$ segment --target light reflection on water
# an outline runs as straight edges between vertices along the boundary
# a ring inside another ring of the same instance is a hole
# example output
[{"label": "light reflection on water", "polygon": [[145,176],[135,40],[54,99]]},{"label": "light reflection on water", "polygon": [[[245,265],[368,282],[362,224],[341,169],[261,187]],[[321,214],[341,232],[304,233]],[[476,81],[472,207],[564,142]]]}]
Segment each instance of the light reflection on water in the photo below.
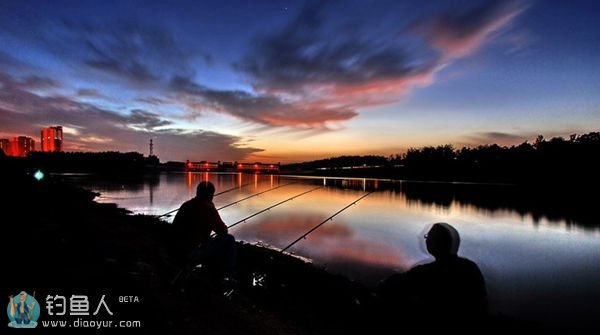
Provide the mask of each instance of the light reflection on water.
[{"label": "light reflection on water", "polygon": [[479,264],[486,279],[492,309],[497,313],[541,321],[547,324],[591,327],[600,310],[596,305],[600,298],[600,240],[598,229],[583,228],[560,220],[551,220],[501,206],[483,208],[464,201],[440,197],[428,185],[429,193],[408,196],[410,189],[378,180],[331,178],[297,178],[280,176],[200,173],[171,173],[137,184],[122,184],[107,182],[81,182],[87,187],[103,194],[96,200],[103,202],[113,202],[136,213],[159,215],[178,207],[181,203],[194,196],[196,185],[203,180],[209,180],[215,184],[217,192],[234,189],[214,198],[215,205],[219,207],[280,185],[289,184],[223,209],[221,215],[224,221],[230,224],[258,211],[317,186],[322,188],[276,207],[231,229],[237,239],[252,242],[259,241],[282,248],[317,224],[370,190],[377,191],[348,209],[295,245],[290,251],[310,258],[334,272],[342,272],[350,277],[373,285],[394,271],[404,271],[416,263],[430,260],[424,246],[423,235],[431,224],[442,221],[452,224],[461,234],[460,254]]}]

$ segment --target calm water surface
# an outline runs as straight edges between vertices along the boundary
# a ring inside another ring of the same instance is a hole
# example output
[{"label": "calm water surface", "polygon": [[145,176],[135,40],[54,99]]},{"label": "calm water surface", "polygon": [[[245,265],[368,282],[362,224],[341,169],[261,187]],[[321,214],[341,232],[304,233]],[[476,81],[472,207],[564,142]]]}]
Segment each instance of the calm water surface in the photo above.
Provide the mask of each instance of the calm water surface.
[{"label": "calm water surface", "polygon": [[[596,328],[594,320],[600,313],[600,230],[554,217],[551,221],[538,213],[534,215],[502,205],[487,206],[475,205],[476,201],[461,201],[451,198],[436,199],[437,189],[442,190],[446,186],[427,183],[427,192],[417,191],[420,184],[415,182],[396,182],[359,179],[307,178],[281,176],[199,173],[170,173],[137,183],[124,183],[80,180],[83,186],[102,193],[96,201],[115,203],[136,213],[159,215],[176,208],[184,201],[194,196],[196,184],[204,179],[215,183],[217,192],[233,188],[234,190],[215,197],[215,205],[219,207],[261,191],[281,185],[293,183],[220,210],[223,221],[230,224],[272,205],[317,186],[321,188],[276,207],[231,229],[238,240],[263,243],[282,248],[317,224],[372,189],[376,191],[339,215],[290,249],[294,253],[311,258],[315,263],[372,286],[394,271],[405,271],[416,263],[432,260],[426,251],[423,236],[432,223],[443,221],[454,225],[461,234],[460,254],[478,263],[486,279],[491,307],[494,312],[540,322],[550,326]],[[484,192],[481,185],[461,185],[466,189],[477,187]],[[494,185],[484,186],[493,192]]]}]

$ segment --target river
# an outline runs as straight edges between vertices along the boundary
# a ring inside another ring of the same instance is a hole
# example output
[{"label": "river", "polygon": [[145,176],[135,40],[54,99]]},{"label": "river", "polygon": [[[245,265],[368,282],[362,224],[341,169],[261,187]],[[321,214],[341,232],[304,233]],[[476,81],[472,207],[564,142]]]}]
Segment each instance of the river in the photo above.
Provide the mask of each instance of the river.
[{"label": "river", "polygon": [[[220,214],[227,225],[312,188],[317,189],[273,208],[238,225],[229,231],[239,240],[262,243],[282,248],[313,227],[369,191],[375,191],[325,224],[292,247],[289,251],[308,258],[332,272],[340,273],[371,286],[395,271],[405,271],[415,264],[433,260],[426,252],[423,236],[434,222],[448,222],[459,231],[461,238],[460,254],[476,262],[480,267],[486,280],[491,310],[495,313],[542,323],[551,327],[583,328],[588,329],[596,328],[595,319],[600,313],[600,224],[595,218],[586,218],[589,222],[578,222],[578,213],[559,212],[554,206],[527,208],[527,202],[518,201],[520,191],[516,186],[392,181],[368,179],[354,179],[208,173],[167,173],[135,182],[109,181],[79,176],[75,179],[82,186],[101,193],[96,201],[117,204],[136,213],[159,215],[174,209],[193,196],[198,182],[209,179],[219,191],[231,190],[214,198],[215,205],[219,207],[278,186],[283,186],[220,210]],[[171,222],[172,216],[164,219]]]}]

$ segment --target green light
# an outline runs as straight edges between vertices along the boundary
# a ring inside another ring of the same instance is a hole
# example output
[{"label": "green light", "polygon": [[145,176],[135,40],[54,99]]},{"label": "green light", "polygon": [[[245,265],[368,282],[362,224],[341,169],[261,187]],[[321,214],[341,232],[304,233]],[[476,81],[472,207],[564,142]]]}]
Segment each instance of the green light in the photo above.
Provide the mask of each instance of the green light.
[{"label": "green light", "polygon": [[44,177],[44,173],[40,170],[38,169],[34,174],[33,176],[36,180],[41,181]]}]

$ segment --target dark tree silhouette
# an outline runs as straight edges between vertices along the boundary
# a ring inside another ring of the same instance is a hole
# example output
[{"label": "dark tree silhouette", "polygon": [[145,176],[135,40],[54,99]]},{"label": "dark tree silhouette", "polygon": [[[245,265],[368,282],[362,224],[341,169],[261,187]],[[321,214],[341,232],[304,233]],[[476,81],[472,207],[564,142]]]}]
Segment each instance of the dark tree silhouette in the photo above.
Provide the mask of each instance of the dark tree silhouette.
[{"label": "dark tree silhouette", "polygon": [[144,157],[142,153],[132,152],[123,153],[119,152],[32,152],[27,157],[31,165],[37,168],[41,168],[47,171],[64,172],[95,172],[116,174],[117,175],[143,172],[148,165],[158,165],[159,161],[156,156]]},{"label": "dark tree silhouette", "polygon": [[393,155],[389,157],[377,156],[346,156],[283,166],[281,170],[304,171],[311,171],[315,174],[338,174],[343,176],[372,177],[421,180],[462,181],[496,182],[526,184],[546,184],[550,179],[554,185],[564,186],[576,183],[599,184],[598,172],[600,165],[595,157],[600,148],[600,132],[594,132],[582,135],[571,134],[567,140],[559,136],[547,140],[540,134],[533,144],[526,142],[508,147],[496,144],[484,145],[472,148],[464,147],[457,150],[450,144],[433,147],[411,148],[404,154]]}]

